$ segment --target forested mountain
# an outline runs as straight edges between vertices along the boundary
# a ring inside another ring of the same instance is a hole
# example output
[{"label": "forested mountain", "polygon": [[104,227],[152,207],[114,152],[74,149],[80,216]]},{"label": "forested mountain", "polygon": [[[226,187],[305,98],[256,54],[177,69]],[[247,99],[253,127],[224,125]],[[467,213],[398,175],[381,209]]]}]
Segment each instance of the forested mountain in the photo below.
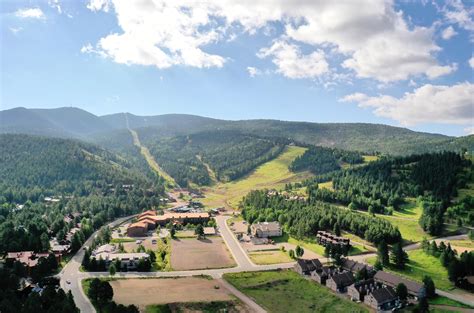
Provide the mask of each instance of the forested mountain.
[{"label": "forested mountain", "polygon": [[2,134],[0,138],[0,192],[0,197],[11,198],[18,198],[19,203],[28,199],[36,199],[41,195],[60,195],[64,193],[68,194],[87,195],[98,189],[104,190],[111,183],[114,187],[118,184],[146,183],[149,179],[139,172],[135,170],[129,162],[97,146],[75,140],[43,137],[19,134]]},{"label": "forested mountain", "polygon": [[17,108],[10,110],[0,111],[0,133],[14,132],[19,133],[37,134],[60,137],[72,137],[90,140],[94,140],[96,134],[102,132],[99,137],[106,135],[114,136],[112,130],[120,131],[127,128],[127,119],[129,128],[140,129],[140,134],[145,137],[171,137],[209,131],[231,130],[267,138],[284,138],[307,144],[344,149],[346,150],[372,152],[377,151],[385,154],[404,155],[445,150],[458,151],[464,148],[470,151],[474,151],[474,135],[458,138],[435,134],[416,132],[403,128],[377,124],[353,123],[324,123],[292,122],[273,120],[256,120],[228,121],[190,115],[178,114],[172,114],[153,116],[138,116],[128,113],[113,114],[99,117],[77,108],[66,108],[38,110],[34,109]]},{"label": "forested mountain", "polygon": [[283,140],[266,139],[248,135],[235,131],[213,131],[169,138],[142,136],[144,145],[149,147],[150,151],[162,168],[182,186],[186,186],[190,183],[201,185],[210,185],[213,175],[220,181],[234,180],[248,173],[259,165],[272,159],[280,153],[287,142]]}]

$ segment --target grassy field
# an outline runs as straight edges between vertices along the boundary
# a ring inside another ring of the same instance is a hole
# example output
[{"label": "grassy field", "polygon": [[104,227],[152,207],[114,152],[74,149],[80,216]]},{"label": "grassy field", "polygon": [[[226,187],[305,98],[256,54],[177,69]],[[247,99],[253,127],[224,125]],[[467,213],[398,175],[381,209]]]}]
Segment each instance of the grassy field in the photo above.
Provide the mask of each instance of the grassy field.
[{"label": "grassy field", "polygon": [[324,188],[332,191],[333,189],[334,191],[332,181],[327,181],[329,182],[320,183],[318,184],[318,188]]},{"label": "grassy field", "polygon": [[[433,280],[437,288],[444,290],[449,290],[453,289],[453,284],[449,281],[448,276],[447,269],[443,267],[439,259],[433,256],[427,254],[421,250],[408,251],[409,258],[409,262],[404,270],[400,270],[392,268],[386,268],[387,271],[396,273],[419,282],[421,282],[425,275],[430,276]],[[367,260],[371,264],[375,264],[375,257]]]},{"label": "grassy field", "polygon": [[372,162],[378,160],[378,156],[365,155],[364,154],[363,159],[365,163]]},{"label": "grassy field", "polygon": [[259,251],[251,252],[248,254],[253,263],[260,265],[276,264],[283,263],[289,263],[294,261],[294,260],[290,258],[288,253],[277,249],[278,250]]},{"label": "grassy field", "polygon": [[418,221],[421,215],[423,210],[421,204],[417,202],[418,201],[414,198],[407,198],[406,201],[407,203],[401,206],[400,210],[396,211],[393,212],[393,216],[396,217],[410,219]]},{"label": "grassy field", "polygon": [[266,272],[247,272],[241,273],[225,274],[224,278],[241,291],[255,300],[260,305],[270,313],[275,312],[275,313],[298,312],[302,313],[311,312],[368,312],[368,310],[363,306],[337,296],[325,287],[304,278],[292,271],[268,271]]},{"label": "grassy field", "polygon": [[469,248],[474,249],[474,241],[467,239],[469,240],[450,240],[449,243],[453,246]]},{"label": "grassy field", "polygon": [[214,301],[207,303],[200,302],[194,303],[179,303],[160,305],[151,305],[146,307],[145,313],[161,313],[184,312],[198,312],[211,313],[230,312],[228,313],[240,312],[241,305],[235,301]]},{"label": "grassy field", "polygon": [[[319,255],[324,257],[325,247],[309,240],[299,240],[286,234],[282,236],[273,238],[276,243],[287,242],[291,244],[298,245]],[[355,255],[363,253],[369,251],[369,250],[364,247],[360,245],[354,245],[348,255]]]},{"label": "grassy field", "polygon": [[456,307],[465,308],[472,308],[469,306],[464,304],[448,298],[441,296],[436,296],[436,298],[432,299],[429,300],[429,304],[432,305],[444,305]]},{"label": "grassy field", "polygon": [[295,158],[303,154],[307,148],[289,146],[275,159],[260,166],[254,171],[245,177],[236,181],[225,183],[220,183],[212,187],[204,188],[205,198],[201,199],[204,205],[211,208],[224,206],[228,208],[236,208],[242,197],[252,190],[261,189],[282,188],[286,183],[293,182],[298,182],[303,180],[312,176],[309,172],[294,173],[289,171],[288,167]]}]

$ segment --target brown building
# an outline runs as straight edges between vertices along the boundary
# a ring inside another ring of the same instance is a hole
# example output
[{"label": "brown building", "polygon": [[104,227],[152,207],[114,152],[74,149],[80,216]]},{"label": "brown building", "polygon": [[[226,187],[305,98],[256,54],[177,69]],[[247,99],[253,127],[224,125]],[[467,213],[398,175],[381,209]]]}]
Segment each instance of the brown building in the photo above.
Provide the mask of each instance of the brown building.
[{"label": "brown building", "polygon": [[325,231],[318,231],[316,237],[317,242],[321,245],[325,246],[329,244],[342,246],[343,247],[350,248],[350,239],[342,237],[337,236]]},{"label": "brown building", "polygon": [[251,234],[256,237],[262,238],[273,237],[281,236],[282,234],[282,230],[281,226],[279,222],[264,222],[260,223],[255,223],[251,225]]},{"label": "brown building", "polygon": [[368,274],[372,274],[373,275],[374,270],[372,266],[345,258],[341,266],[342,269],[348,271],[352,272],[354,274],[364,269],[366,269]]},{"label": "brown building", "polygon": [[336,292],[341,292],[341,293],[346,291],[348,287],[354,283],[354,278],[351,272],[343,272],[343,273],[335,274],[328,278],[326,282],[326,286]]},{"label": "brown building", "polygon": [[396,293],[392,287],[386,286],[388,287],[384,287],[376,289],[367,295],[366,295],[364,299],[364,303],[377,310],[378,311],[388,311],[394,308],[398,305],[399,301],[398,297]]},{"label": "brown building", "polygon": [[148,229],[148,225],[144,222],[137,222],[129,225],[127,229],[127,235],[130,237],[142,237],[146,236]]}]

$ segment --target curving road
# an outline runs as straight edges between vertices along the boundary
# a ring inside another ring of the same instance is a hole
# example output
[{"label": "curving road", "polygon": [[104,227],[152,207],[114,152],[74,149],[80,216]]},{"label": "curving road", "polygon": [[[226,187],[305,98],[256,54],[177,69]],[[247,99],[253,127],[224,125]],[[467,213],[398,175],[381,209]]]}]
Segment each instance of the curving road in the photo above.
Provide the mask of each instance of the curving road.
[{"label": "curving road", "polygon": [[[166,277],[182,277],[200,275],[207,275],[220,280],[227,289],[256,312],[261,313],[266,311],[257,304],[250,298],[236,289],[225,281],[221,279],[223,274],[228,273],[234,273],[248,271],[257,271],[292,268],[295,262],[281,264],[267,265],[255,265],[250,259],[230,229],[226,222],[231,216],[216,216],[216,221],[221,235],[237,264],[236,267],[230,268],[199,270],[182,271],[160,272],[119,272],[114,277],[121,278]],[[80,249],[67,265],[63,269],[59,274],[61,287],[65,290],[71,290],[76,304],[81,312],[96,312],[88,298],[84,293],[81,284],[82,279],[97,277],[109,277],[109,272],[81,272],[80,267],[84,253],[84,249]],[[437,293],[457,301],[474,306],[474,299],[460,295],[437,290]],[[377,255],[374,253],[367,254],[351,257],[351,259],[363,262],[369,257]],[[107,225],[113,227],[133,217],[129,216],[117,220]],[[420,243],[407,246],[403,249],[410,250],[419,249]],[[89,247],[97,232],[96,232],[85,242],[84,247]],[[442,238],[438,240],[457,239],[463,238],[465,235]]]},{"label": "curving road", "polygon": [[[231,268],[182,271],[160,272],[119,272],[113,277],[122,278],[165,277],[182,277],[200,275],[207,275],[217,279],[221,279],[223,274],[247,271],[256,271],[293,268],[294,262],[290,263],[270,265],[257,265],[253,264],[227,225],[226,221],[231,216],[217,216],[216,221],[222,236],[238,266]],[[71,290],[76,304],[81,312],[96,312],[88,298],[83,291],[81,283],[82,279],[97,277],[109,277],[109,272],[81,272],[80,267],[85,252],[81,248],[59,274],[61,287],[66,291]],[[232,293],[256,312],[261,313],[266,311],[257,304],[250,298],[223,280],[221,280],[224,286]],[[133,217],[129,216],[117,220],[107,225],[113,227]],[[86,242],[83,247],[89,247],[97,232],[95,232]]]}]

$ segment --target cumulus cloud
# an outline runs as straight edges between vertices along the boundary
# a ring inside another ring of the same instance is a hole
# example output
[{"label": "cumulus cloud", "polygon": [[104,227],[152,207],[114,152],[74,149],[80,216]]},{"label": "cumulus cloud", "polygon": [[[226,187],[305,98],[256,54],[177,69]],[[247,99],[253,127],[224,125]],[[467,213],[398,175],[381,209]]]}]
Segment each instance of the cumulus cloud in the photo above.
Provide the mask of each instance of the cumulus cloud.
[{"label": "cumulus cloud", "polygon": [[446,20],[451,23],[456,23],[460,27],[468,31],[474,31],[474,7],[472,6],[465,7],[461,0],[451,0],[446,2],[445,6],[441,10],[444,14]]},{"label": "cumulus cloud", "polygon": [[468,62],[470,66],[470,67],[474,69],[474,56],[472,56],[469,60]]},{"label": "cumulus cloud", "polygon": [[414,90],[412,93],[405,93],[403,97],[399,98],[387,95],[381,95],[372,97],[362,93],[356,93],[348,95],[341,99],[342,102],[354,102],[358,103],[359,107],[368,108],[372,108],[374,113],[378,116],[390,118],[395,120],[406,126],[414,125],[422,123],[469,124],[473,124],[474,108],[474,85],[468,82],[464,82],[451,86],[427,84]]},{"label": "cumulus cloud", "polygon": [[15,16],[19,17],[20,18],[25,18],[40,19],[44,19],[45,17],[44,13],[43,12],[40,8],[26,8],[24,9],[20,9],[15,12]]},{"label": "cumulus cloud", "polygon": [[60,1],[58,0],[48,0],[48,5],[52,8],[56,10],[60,14],[62,14],[62,7],[61,9]]},{"label": "cumulus cloud", "polygon": [[448,40],[454,36],[458,34],[454,29],[452,26],[448,26],[450,27],[445,28],[442,33],[441,36],[443,39]]},{"label": "cumulus cloud", "polygon": [[470,126],[472,127],[468,127],[464,128],[465,133],[468,135],[474,135],[474,126]]},{"label": "cumulus cloud", "polygon": [[[182,0],[166,1],[90,0],[87,6],[92,11],[115,12],[122,32],[107,35],[97,43],[96,48],[118,63],[148,65],[165,68],[175,65],[183,65],[197,67],[222,67],[226,61],[226,56],[206,51],[209,45],[219,42],[232,40],[240,33],[254,34],[258,31],[273,35],[271,24],[277,22],[283,26],[283,33],[274,38],[272,45],[259,51],[259,55],[270,58],[277,68],[277,72],[291,78],[313,78],[327,71],[326,57],[323,51],[328,48],[343,57],[340,65],[358,77],[374,79],[383,82],[404,80],[427,73],[430,79],[451,73],[456,68],[454,64],[439,64],[434,55],[441,49],[433,41],[434,29],[418,26],[408,26],[401,12],[395,10],[392,2],[383,0],[336,1],[328,0],[313,1],[261,0]],[[310,46],[310,54],[301,53],[302,46]],[[286,61],[281,57],[288,55],[291,60]]]},{"label": "cumulus cloud", "polygon": [[309,78],[314,78],[326,73],[329,71],[329,67],[322,50],[315,51],[307,55],[303,55],[297,46],[283,41],[277,41],[269,48],[261,49],[258,55],[259,57],[264,58],[270,56],[272,57],[272,61],[277,67],[277,71],[286,77],[294,79]]}]

